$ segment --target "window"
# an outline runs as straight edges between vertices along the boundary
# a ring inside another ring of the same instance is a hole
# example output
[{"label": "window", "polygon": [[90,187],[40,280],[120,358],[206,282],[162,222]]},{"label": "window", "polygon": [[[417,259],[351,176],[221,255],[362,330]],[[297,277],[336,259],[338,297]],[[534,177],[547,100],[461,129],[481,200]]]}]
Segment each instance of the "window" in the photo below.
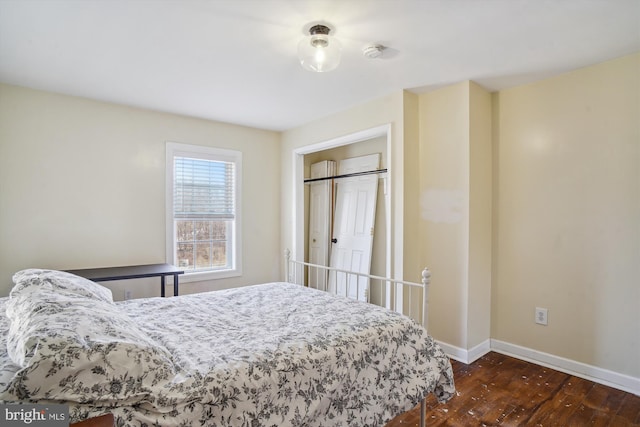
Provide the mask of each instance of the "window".
[{"label": "window", "polygon": [[167,143],[167,261],[185,270],[184,282],[236,276],[241,275],[240,214],[240,200],[241,152],[175,143]]}]

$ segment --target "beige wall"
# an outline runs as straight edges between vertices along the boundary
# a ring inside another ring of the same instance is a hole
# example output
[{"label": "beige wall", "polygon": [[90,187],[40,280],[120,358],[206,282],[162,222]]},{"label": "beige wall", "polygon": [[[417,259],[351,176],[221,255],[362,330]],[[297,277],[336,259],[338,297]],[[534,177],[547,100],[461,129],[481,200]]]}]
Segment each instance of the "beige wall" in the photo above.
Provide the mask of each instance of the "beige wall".
[{"label": "beige wall", "polygon": [[417,236],[419,232],[419,203],[420,179],[416,179],[421,176],[420,139],[420,104],[418,95],[411,93],[405,93],[403,105],[403,120],[404,128],[403,133],[404,137],[403,146],[403,205],[404,209],[403,216],[404,231],[403,244],[403,271],[405,280],[421,283],[421,272],[427,265],[420,252],[420,242]]},{"label": "beige wall", "polygon": [[468,304],[468,335],[467,348],[471,349],[484,343],[490,337],[491,319],[492,251],[492,189],[493,185],[492,166],[492,97],[490,93],[472,81],[469,86],[469,243]]},{"label": "beige wall", "polygon": [[[0,84],[0,296],[7,295],[11,286],[11,275],[21,268],[36,267],[63,269],[165,262],[165,141],[171,141],[233,149],[243,151],[243,242],[244,272],[242,277],[205,283],[186,283],[180,286],[182,293],[186,293],[279,279],[281,264],[279,210],[263,208],[279,205],[279,133],[271,132],[121,106]],[[138,284],[130,286],[134,296],[159,295],[159,279],[148,285]],[[109,283],[117,299],[123,296],[122,284]]]},{"label": "beige wall", "polygon": [[490,339],[491,271],[491,194],[492,183],[491,162],[491,95],[477,84],[467,81],[420,95],[419,113],[420,143],[420,188],[418,193],[420,202],[419,237],[421,259],[433,272],[429,311],[429,329],[435,338],[466,351]]},{"label": "beige wall", "polygon": [[[640,55],[634,55],[580,70],[536,83],[502,91],[496,95],[497,133],[494,147],[497,152],[495,199],[496,215],[492,316],[492,338],[640,378]],[[534,324],[535,306],[548,308],[548,327]]]},{"label": "beige wall", "polygon": [[469,82],[463,82],[420,95],[420,224],[420,252],[426,264],[432,271],[432,285],[430,290],[429,323],[430,333],[437,339],[461,348],[467,348],[468,249],[469,185]]}]

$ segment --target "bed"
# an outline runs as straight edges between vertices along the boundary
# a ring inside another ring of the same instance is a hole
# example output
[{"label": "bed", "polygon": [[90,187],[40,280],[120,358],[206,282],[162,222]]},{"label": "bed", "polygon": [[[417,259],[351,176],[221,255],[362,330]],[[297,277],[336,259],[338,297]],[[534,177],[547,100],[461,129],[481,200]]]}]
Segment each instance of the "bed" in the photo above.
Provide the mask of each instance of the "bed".
[{"label": "bed", "polygon": [[16,273],[10,297],[0,298],[0,402],[68,403],[72,422],[108,413],[115,415],[116,425],[205,426],[381,426],[394,417],[410,409],[432,392],[441,402],[449,399],[455,391],[449,359],[418,322],[391,310],[292,283],[269,283],[227,290],[165,298],[151,298],[114,302],[108,289],[85,279],[59,271],[31,269]]}]

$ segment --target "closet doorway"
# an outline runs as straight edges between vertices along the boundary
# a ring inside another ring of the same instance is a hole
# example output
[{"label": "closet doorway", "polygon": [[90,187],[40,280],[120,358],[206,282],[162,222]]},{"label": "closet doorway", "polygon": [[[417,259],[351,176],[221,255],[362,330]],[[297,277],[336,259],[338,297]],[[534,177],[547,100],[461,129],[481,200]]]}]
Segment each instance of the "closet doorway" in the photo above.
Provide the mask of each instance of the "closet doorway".
[{"label": "closet doorway", "polygon": [[[310,260],[309,246],[310,232],[309,227],[310,201],[310,184],[304,184],[304,179],[311,177],[311,165],[327,160],[338,162],[345,159],[373,154],[380,154],[380,169],[388,169],[390,162],[389,156],[390,148],[390,126],[386,125],[354,134],[299,149],[294,152],[294,174],[295,178],[294,191],[294,248],[293,253],[296,259]],[[378,186],[377,203],[370,272],[374,275],[386,276],[390,273],[391,259],[390,190],[390,171],[377,175]],[[377,299],[386,300],[383,296],[376,296],[372,294],[370,299]]]}]

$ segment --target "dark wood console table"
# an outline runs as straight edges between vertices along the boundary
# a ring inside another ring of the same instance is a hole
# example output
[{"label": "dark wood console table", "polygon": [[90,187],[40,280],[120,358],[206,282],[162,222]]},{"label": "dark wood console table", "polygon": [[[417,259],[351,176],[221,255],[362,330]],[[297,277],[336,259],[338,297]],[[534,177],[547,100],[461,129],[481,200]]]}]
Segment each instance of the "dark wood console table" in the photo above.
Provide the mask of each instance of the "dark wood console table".
[{"label": "dark wood console table", "polygon": [[97,282],[155,277],[161,277],[161,296],[165,298],[165,276],[173,276],[174,297],[179,294],[179,288],[178,275],[184,274],[184,270],[169,264],[151,264],[149,265],[143,265],[116,267],[68,270],[69,273]]}]

